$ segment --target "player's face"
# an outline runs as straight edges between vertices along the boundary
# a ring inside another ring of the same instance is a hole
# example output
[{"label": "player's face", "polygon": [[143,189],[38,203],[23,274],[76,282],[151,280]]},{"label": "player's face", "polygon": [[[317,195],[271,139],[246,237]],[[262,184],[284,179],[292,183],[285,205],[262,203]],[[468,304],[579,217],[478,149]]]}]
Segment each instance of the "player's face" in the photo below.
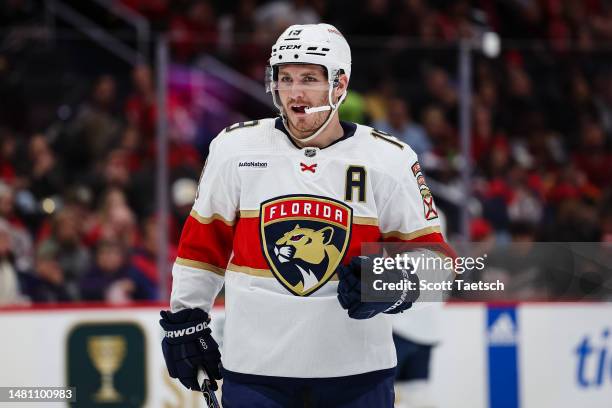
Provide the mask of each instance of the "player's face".
[{"label": "player's face", "polygon": [[307,137],[316,131],[325,121],[329,115],[329,111],[306,114],[303,110],[308,107],[316,107],[328,105],[328,81],[324,68],[318,65],[293,65],[289,64],[279,67],[277,87],[283,109],[286,114],[289,127],[292,133],[297,137]]}]

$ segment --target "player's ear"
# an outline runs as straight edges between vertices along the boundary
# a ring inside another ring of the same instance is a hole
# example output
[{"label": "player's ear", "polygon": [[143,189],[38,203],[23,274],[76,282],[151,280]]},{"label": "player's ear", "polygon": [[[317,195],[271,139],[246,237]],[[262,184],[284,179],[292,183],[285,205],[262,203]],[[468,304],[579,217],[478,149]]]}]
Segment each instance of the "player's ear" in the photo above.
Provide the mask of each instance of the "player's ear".
[{"label": "player's ear", "polygon": [[338,100],[342,94],[346,92],[348,85],[348,78],[345,74],[341,74],[338,79],[337,81],[337,85],[334,89],[334,93],[336,100]]}]

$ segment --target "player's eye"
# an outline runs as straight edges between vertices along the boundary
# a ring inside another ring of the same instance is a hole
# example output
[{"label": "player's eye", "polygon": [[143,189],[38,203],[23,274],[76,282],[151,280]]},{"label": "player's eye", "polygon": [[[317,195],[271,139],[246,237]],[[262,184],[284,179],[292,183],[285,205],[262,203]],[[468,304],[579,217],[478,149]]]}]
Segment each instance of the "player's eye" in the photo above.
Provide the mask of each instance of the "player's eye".
[{"label": "player's eye", "polygon": [[287,76],[284,76],[280,78],[280,81],[283,82],[291,82],[291,77]]},{"label": "player's eye", "polygon": [[289,240],[293,241],[297,241],[301,240],[301,238],[305,235],[301,234],[300,235],[296,235],[290,238],[292,239]]},{"label": "player's eye", "polygon": [[317,78],[316,78],[312,76],[306,76],[305,78],[304,76],[304,81],[307,82],[314,82],[318,81]]}]

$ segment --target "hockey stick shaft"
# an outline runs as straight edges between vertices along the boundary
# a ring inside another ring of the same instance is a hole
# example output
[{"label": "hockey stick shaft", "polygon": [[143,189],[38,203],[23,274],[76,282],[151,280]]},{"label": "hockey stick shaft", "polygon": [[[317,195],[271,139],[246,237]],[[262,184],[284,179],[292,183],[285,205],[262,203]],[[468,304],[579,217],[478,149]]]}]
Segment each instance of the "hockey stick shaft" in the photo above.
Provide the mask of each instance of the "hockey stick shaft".
[{"label": "hockey stick shaft", "polygon": [[198,370],[198,381],[201,385],[201,391],[206,403],[207,408],[221,408],[219,403],[214,392],[211,380],[208,377],[204,370]]}]

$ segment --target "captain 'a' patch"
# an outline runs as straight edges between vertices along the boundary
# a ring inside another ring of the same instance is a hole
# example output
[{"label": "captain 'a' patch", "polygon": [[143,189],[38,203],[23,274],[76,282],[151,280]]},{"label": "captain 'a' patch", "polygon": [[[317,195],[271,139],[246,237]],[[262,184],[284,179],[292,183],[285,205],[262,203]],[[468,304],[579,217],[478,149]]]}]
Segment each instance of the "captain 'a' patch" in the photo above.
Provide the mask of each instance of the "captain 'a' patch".
[{"label": "captain 'a' patch", "polygon": [[352,209],[344,203],[324,197],[305,195],[290,195],[274,198],[261,204],[260,219],[260,236],[264,255],[269,266],[277,280],[287,289],[296,296],[308,296],[324,285],[332,276],[347,250],[350,239],[352,219]]}]

